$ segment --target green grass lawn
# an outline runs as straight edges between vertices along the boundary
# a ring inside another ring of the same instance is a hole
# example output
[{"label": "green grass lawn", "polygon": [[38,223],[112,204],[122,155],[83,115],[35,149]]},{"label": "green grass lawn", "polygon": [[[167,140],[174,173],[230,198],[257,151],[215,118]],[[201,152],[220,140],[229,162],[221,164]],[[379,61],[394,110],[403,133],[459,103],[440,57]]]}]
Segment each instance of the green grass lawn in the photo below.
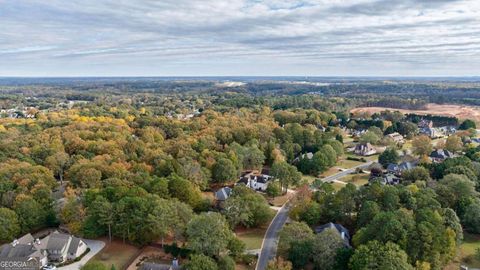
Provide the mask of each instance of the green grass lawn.
[{"label": "green grass lawn", "polygon": [[330,176],[338,173],[339,171],[340,173],[340,170],[338,166],[335,166],[330,168],[326,171],[324,172],[319,176],[322,178]]},{"label": "green grass lawn", "polygon": [[370,174],[364,173],[362,174],[351,174],[344,177],[338,180],[348,183],[351,183],[357,186],[362,186],[368,183],[369,175]]},{"label": "green grass lawn", "polygon": [[252,229],[244,232],[238,233],[237,234],[238,238],[246,244],[246,249],[249,250],[256,249],[260,249],[262,244],[264,235],[265,235],[266,229],[258,228],[256,229]]},{"label": "green grass lawn", "polygon": [[345,187],[345,184],[340,183],[336,182],[332,183],[331,184],[336,191],[337,191]]},{"label": "green grass lawn", "polygon": [[476,250],[480,248],[480,236],[471,234],[465,233],[463,242],[460,246],[459,257],[461,264],[464,264],[470,267],[479,268],[480,266],[480,261],[474,257]]},{"label": "green grass lawn", "polygon": [[337,163],[337,166],[343,168],[347,169],[355,167],[364,163],[360,161],[351,160],[343,159]]},{"label": "green grass lawn", "polygon": [[302,178],[302,180],[309,184],[313,183],[317,178],[313,176],[309,175],[303,175]]},{"label": "green grass lawn", "polygon": [[280,207],[284,205],[293,195],[290,193],[286,193],[286,194],[272,198],[266,195],[265,196],[265,197],[269,202],[272,205],[276,207]]},{"label": "green grass lawn", "polygon": [[376,155],[373,155],[365,157],[366,160],[369,161],[378,161],[379,154],[374,154]]},{"label": "green grass lawn", "polygon": [[[237,230],[236,233],[237,237],[246,244],[246,249],[248,250],[259,249],[261,248],[264,236],[268,227],[271,222],[271,220],[265,224],[261,226],[258,228],[248,228],[240,230]],[[272,220],[276,213],[273,209],[272,211]]]}]

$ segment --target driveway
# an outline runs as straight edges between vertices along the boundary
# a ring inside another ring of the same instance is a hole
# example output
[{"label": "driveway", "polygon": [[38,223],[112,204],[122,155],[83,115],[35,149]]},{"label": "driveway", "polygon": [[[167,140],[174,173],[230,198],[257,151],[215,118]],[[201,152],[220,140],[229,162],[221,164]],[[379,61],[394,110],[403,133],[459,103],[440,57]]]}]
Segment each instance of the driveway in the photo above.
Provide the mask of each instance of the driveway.
[{"label": "driveway", "polygon": [[84,265],[93,257],[102,250],[105,246],[105,242],[98,240],[93,240],[81,239],[89,246],[90,250],[80,261],[64,266],[60,267],[56,267],[59,269],[66,270],[77,270],[81,268]]}]

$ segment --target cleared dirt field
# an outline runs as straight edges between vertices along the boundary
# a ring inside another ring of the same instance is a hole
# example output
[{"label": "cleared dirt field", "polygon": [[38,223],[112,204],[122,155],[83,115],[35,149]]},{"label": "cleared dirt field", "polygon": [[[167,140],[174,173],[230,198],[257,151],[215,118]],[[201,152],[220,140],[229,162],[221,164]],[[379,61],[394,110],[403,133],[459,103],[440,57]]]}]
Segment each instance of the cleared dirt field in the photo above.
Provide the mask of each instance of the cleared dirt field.
[{"label": "cleared dirt field", "polygon": [[423,115],[429,114],[433,115],[448,116],[452,116],[456,117],[460,119],[471,119],[480,124],[480,107],[470,106],[466,105],[440,104],[436,104],[430,103],[426,105],[426,110],[413,110],[399,109],[384,107],[361,107],[353,109],[349,112],[356,114],[371,114],[387,110],[394,111],[399,111],[403,113],[413,113]]}]

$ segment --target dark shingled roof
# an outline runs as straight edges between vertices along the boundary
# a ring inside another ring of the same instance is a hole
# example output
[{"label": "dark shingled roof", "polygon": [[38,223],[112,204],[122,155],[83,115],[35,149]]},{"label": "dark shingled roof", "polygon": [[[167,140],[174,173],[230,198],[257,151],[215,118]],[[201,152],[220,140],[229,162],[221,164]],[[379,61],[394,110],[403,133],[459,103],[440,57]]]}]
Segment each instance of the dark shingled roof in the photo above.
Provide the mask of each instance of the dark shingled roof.
[{"label": "dark shingled roof", "polygon": [[449,152],[451,151],[440,149],[438,149],[434,151],[430,154],[430,157],[434,158],[443,159],[451,158],[453,157],[453,153]]},{"label": "dark shingled roof", "polygon": [[215,196],[216,200],[223,201],[225,201],[230,195],[232,191],[232,188],[228,187],[224,187],[215,192]]},{"label": "dark shingled roof", "polygon": [[344,240],[347,245],[350,239],[349,231],[343,226],[340,224],[329,222],[331,223],[329,223],[316,227],[314,231],[318,234],[322,232],[327,229],[333,229],[335,230],[341,235],[343,231],[345,237]]},{"label": "dark shingled roof", "polygon": [[31,256],[32,254],[36,252],[36,251],[32,245],[24,244],[18,244],[14,246],[10,244],[5,244],[2,248],[0,252],[0,258],[23,258]]},{"label": "dark shingled roof", "polygon": [[70,235],[69,235],[56,232],[54,233],[52,233],[49,237],[47,245],[47,249],[50,251],[55,250],[62,250],[68,242],[70,237]]},{"label": "dark shingled roof", "polygon": [[248,177],[241,177],[239,181],[236,183],[240,183],[238,184],[242,183],[246,185],[248,184],[248,179],[249,181]]},{"label": "dark shingled roof", "polygon": [[69,253],[76,254],[79,244],[81,240],[81,239],[76,237],[72,237],[72,240],[69,247],[68,252]]}]

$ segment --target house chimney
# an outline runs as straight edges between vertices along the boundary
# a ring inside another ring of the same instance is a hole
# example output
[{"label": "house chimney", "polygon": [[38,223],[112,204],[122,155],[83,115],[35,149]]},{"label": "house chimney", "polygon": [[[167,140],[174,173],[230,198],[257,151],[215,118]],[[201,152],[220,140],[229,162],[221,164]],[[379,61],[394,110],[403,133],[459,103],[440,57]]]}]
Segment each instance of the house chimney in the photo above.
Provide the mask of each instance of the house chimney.
[{"label": "house chimney", "polygon": [[39,238],[36,238],[35,241],[36,244],[39,245],[41,244],[41,242]]},{"label": "house chimney", "polygon": [[16,239],[14,239],[12,243],[13,248],[14,247],[18,244],[18,240]]},{"label": "house chimney", "polygon": [[341,237],[344,241],[345,239],[345,232],[342,231],[341,233]]}]

